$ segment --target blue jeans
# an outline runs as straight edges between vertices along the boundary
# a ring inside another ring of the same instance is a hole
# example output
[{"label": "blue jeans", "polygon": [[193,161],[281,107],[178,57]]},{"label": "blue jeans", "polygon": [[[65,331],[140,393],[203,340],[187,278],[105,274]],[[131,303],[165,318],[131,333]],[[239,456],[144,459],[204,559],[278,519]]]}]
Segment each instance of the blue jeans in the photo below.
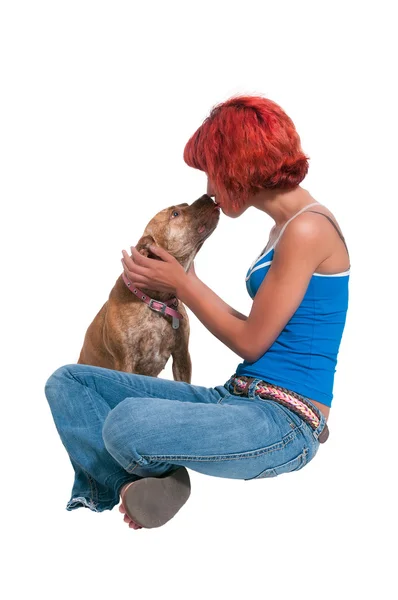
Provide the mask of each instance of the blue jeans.
[{"label": "blue jeans", "polygon": [[67,505],[68,511],[83,506],[95,511],[109,510],[119,503],[119,490],[124,484],[148,476],[161,476],[183,466],[204,474],[221,477],[246,480],[266,478],[301,469],[313,458],[319,447],[318,437],[326,420],[316,406],[312,405],[321,422],[315,431],[295,413],[271,400],[260,399],[253,392],[258,379],[250,384],[248,397],[234,395],[229,379],[225,384],[209,388],[176,381],[128,373],[79,364],[70,364],[57,369],[46,382],[45,391],[58,432],[71,460],[75,473],[75,477],[71,498]]}]

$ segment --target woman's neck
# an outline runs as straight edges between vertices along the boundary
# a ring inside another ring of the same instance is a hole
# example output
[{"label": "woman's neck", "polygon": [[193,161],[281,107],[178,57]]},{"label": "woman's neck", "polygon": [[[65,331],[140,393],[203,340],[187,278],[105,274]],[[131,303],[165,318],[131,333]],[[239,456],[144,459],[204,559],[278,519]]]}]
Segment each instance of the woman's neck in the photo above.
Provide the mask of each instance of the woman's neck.
[{"label": "woman's neck", "polygon": [[290,190],[263,190],[251,198],[250,205],[268,214],[275,221],[275,230],[279,230],[291,217],[304,207],[316,200],[311,196],[309,192],[300,186]]}]

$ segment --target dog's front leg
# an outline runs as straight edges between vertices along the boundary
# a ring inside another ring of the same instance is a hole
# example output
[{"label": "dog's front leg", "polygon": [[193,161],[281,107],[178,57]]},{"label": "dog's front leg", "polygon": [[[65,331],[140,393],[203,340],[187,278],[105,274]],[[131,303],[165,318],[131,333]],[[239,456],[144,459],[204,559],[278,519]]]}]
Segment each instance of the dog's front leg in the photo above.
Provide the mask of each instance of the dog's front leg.
[{"label": "dog's front leg", "polygon": [[175,352],[172,354],[173,362],[172,367],[173,377],[175,381],[182,381],[187,383],[191,383],[192,369],[191,358],[187,347],[183,353],[180,348],[176,348]]},{"label": "dog's front leg", "polygon": [[174,349],[172,353],[172,357],[173,361],[172,366],[173,377],[175,381],[182,381],[187,383],[191,383],[192,369],[192,365],[188,347],[190,331],[188,316],[184,307],[181,302],[178,309],[183,316],[178,329],[174,330],[175,338],[175,342]]}]

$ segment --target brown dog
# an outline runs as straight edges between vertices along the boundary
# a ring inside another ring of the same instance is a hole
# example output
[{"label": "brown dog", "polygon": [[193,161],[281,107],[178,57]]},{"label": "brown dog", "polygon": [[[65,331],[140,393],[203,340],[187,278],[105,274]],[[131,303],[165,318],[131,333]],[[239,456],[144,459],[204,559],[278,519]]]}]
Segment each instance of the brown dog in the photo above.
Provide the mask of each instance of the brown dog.
[{"label": "brown dog", "polygon": [[[189,333],[189,323],[187,313],[181,301],[174,307],[183,317],[175,330],[172,326],[172,317],[153,310],[128,288],[121,274],[111,292],[108,300],[103,306],[87,330],[78,363],[102,367],[122,371],[157,377],[164,368],[170,356],[174,357],[172,368],[174,380],[191,383],[191,362],[188,349]],[[142,255],[157,259],[148,249],[151,244],[163,247],[188,271],[197,253],[205,241],[215,229],[219,220],[219,210],[209,195],[204,195],[189,206],[185,203],[169,207],[158,213],[148,224],[136,247]],[[140,288],[150,298],[163,302],[173,299],[173,294]]]}]

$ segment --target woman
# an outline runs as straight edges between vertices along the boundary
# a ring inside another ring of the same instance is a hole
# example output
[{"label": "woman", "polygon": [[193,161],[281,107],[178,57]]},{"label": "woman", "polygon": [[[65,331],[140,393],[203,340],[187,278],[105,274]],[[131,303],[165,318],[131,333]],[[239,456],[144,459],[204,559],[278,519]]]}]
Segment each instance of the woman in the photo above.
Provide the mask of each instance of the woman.
[{"label": "woman", "polygon": [[186,501],[191,491],[186,467],[209,475],[247,480],[274,476],[304,468],[328,436],[327,422],[333,395],[334,374],[348,306],[349,257],[344,239],[331,212],[300,186],[308,170],[308,158],[302,151],[299,137],[291,120],[276,103],[261,97],[235,97],[215,107],[187,144],[183,156],[188,165],[206,172],[209,193],[226,216],[237,218],[250,206],[267,214],[275,221],[267,245],[248,270],[245,285],[254,302],[248,317],[231,308],[197,277],[193,267],[186,273],[180,264],[162,248],[151,248],[163,261],[143,257],[132,247],[132,258],[123,250],[122,263],[126,277],[138,287],[174,292],[215,336],[244,359],[225,384],[210,388],[83,365],[66,365],[55,372],[46,383],[46,394],[59,432],[75,470],[75,482],[67,509],[85,506],[97,511],[110,509],[121,500],[120,510],[130,528],[157,527],[168,521]]}]

